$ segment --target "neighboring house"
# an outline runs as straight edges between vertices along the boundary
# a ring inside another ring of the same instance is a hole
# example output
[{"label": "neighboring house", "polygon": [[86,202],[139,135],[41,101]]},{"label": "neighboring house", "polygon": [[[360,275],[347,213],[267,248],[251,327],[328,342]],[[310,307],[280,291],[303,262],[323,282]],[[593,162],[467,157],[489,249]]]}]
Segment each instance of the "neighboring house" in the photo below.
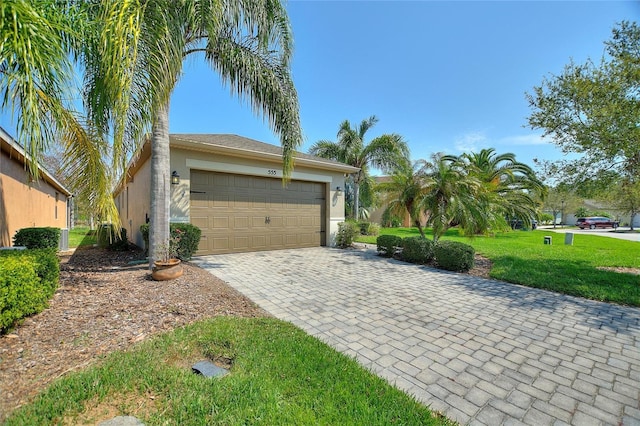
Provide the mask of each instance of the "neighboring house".
[{"label": "neighboring house", "polygon": [[[171,174],[179,176],[179,183],[171,184],[171,175],[166,177],[171,192],[170,221],[177,223],[191,223],[203,231],[197,255],[333,245],[339,222],[344,221],[344,187],[345,175],[356,172],[358,168],[302,153],[295,154],[295,168],[287,186],[282,183],[282,148],[236,135],[210,134],[170,134],[170,154]],[[147,140],[129,164],[126,175],[114,193],[123,227],[127,228],[127,235],[137,245],[143,248],[144,244],[139,228],[148,220],[150,212],[150,141]]]},{"label": "neighboring house", "polygon": [[55,227],[63,230],[60,249],[66,249],[68,244],[68,234],[70,216],[69,211],[70,207],[71,193],[43,167],[39,167],[40,176],[37,180],[31,178],[27,169],[26,164],[29,158],[22,148],[5,130],[0,127],[0,246],[11,246],[16,231],[28,227]]}]

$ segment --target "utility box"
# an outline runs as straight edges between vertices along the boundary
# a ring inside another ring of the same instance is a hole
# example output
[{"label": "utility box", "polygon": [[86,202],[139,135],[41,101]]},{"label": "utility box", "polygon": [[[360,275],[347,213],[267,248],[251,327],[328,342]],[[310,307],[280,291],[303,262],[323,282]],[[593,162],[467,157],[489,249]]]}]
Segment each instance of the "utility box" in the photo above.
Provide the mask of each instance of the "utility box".
[{"label": "utility box", "polygon": [[552,243],[552,237],[550,236],[544,236],[544,244],[547,245],[551,245]]},{"label": "utility box", "polygon": [[573,245],[574,234],[572,233],[565,233],[565,245]]}]

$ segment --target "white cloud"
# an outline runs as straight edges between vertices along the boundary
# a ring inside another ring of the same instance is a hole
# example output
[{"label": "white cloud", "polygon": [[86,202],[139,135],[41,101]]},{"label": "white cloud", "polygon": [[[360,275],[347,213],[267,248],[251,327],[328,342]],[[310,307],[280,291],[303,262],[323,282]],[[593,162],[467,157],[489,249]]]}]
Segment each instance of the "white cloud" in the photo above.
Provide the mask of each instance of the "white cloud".
[{"label": "white cloud", "polygon": [[513,136],[503,137],[498,141],[499,145],[516,146],[527,146],[544,145],[552,143],[552,138],[546,138],[540,135],[531,135],[527,135]]},{"label": "white cloud", "polygon": [[486,144],[488,140],[486,136],[483,132],[469,132],[456,139],[454,142],[454,146],[457,151],[462,152],[477,152],[481,147]]}]

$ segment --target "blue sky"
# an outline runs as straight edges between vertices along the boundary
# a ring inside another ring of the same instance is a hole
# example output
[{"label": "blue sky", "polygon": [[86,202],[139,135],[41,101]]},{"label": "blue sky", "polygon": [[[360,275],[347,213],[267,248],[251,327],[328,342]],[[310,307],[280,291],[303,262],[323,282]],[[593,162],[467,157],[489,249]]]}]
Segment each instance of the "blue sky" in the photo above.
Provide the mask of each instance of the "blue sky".
[{"label": "blue sky", "polygon": [[[295,39],[293,77],[299,93],[301,119],[305,137],[304,152],[314,142],[321,139],[334,140],[340,123],[347,118],[353,125],[374,114],[379,118],[378,124],[367,133],[369,139],[384,133],[399,133],[408,141],[413,159],[426,158],[438,151],[456,154],[493,146],[499,153],[514,152],[518,160],[531,164],[533,158],[558,159],[563,154],[550,143],[540,138],[541,132],[524,127],[530,111],[525,95],[547,75],[560,73],[571,58],[581,64],[590,57],[599,61],[614,24],[624,19],[635,20],[640,16],[640,2],[532,2],[510,1],[474,2],[388,1],[291,1],[287,4]],[[253,115],[249,106],[229,97],[229,90],[221,89],[217,77],[197,60],[187,64],[185,75],[173,94],[170,132],[197,132],[234,133],[276,144],[280,143],[263,121]]]},{"label": "blue sky", "polygon": [[[292,70],[299,97],[301,118],[305,139],[301,151],[306,151],[313,142],[322,139],[334,140],[340,123],[347,118],[353,125],[374,114],[380,122],[369,131],[367,141],[384,133],[399,133],[408,141],[414,161],[440,151],[454,155],[493,146],[499,153],[514,152],[518,160],[531,164],[534,157],[551,160],[561,158],[562,154],[551,144],[540,139],[541,132],[526,128],[526,118],[530,113],[525,95],[547,75],[560,73],[571,58],[581,64],[589,57],[599,61],[615,22],[640,18],[640,2],[472,1],[293,1],[287,3],[295,40],[295,51]],[[170,133],[232,133],[275,144],[280,142],[262,119],[254,115],[249,104],[231,96],[201,58],[190,58],[185,65],[185,72],[172,97],[170,116]],[[11,130],[6,117],[0,117],[0,125]]]}]

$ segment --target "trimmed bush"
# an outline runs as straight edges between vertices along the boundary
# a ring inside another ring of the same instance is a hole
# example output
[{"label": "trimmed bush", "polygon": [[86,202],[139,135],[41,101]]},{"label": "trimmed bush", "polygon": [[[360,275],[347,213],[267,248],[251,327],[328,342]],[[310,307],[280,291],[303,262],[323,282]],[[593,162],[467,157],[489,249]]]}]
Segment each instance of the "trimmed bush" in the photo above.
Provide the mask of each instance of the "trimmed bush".
[{"label": "trimmed bush", "polygon": [[[190,260],[194,253],[197,251],[201,236],[201,230],[194,225],[186,223],[170,223],[170,239],[177,242],[177,246],[176,250],[178,258],[184,261]],[[145,251],[148,255],[149,239],[149,224],[144,224],[139,227],[145,244]]]},{"label": "trimmed bush", "polygon": [[422,264],[426,263],[432,260],[434,255],[434,245],[432,241],[417,235],[416,237],[407,237],[402,240],[402,245],[403,249],[402,254],[403,259],[408,262]]},{"label": "trimmed bush", "polygon": [[183,223],[174,223],[170,225],[170,229],[171,237],[179,238],[177,250],[177,257],[184,261],[190,260],[194,253],[197,251],[201,236],[201,229],[191,224]]},{"label": "trimmed bush", "polygon": [[3,333],[21,319],[27,316],[40,312],[46,307],[49,300],[53,295],[58,285],[59,275],[59,262],[54,249],[45,249],[13,251],[0,251],[0,331]]},{"label": "trimmed bush", "polygon": [[475,260],[475,250],[472,246],[456,241],[447,241],[440,240],[435,244],[434,251],[434,256],[437,264],[440,268],[457,272],[466,272],[474,266]]},{"label": "trimmed bush", "polygon": [[402,246],[402,238],[398,236],[392,235],[382,235],[377,238],[377,250],[380,255],[388,257],[392,257],[395,253],[397,248]]},{"label": "trimmed bush", "polygon": [[44,249],[49,248],[58,249],[59,245],[61,231],[59,228],[47,227],[33,227],[29,228],[24,228],[17,231],[13,239],[14,246],[23,246],[29,249]]},{"label": "trimmed bush", "polygon": [[345,222],[338,223],[338,231],[336,235],[336,246],[340,248],[344,248],[351,247],[356,236],[360,235],[360,229],[359,224],[354,222],[349,221]]}]

